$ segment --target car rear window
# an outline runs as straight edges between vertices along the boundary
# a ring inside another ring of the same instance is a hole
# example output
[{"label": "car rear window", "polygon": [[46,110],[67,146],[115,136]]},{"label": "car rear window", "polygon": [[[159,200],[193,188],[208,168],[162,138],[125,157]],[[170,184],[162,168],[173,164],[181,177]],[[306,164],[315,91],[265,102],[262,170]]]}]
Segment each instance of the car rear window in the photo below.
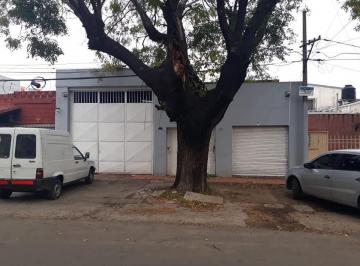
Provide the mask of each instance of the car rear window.
[{"label": "car rear window", "polygon": [[15,158],[22,159],[31,159],[36,158],[36,136],[31,134],[18,134],[16,138]]},{"label": "car rear window", "polygon": [[0,134],[0,159],[3,158],[9,158],[10,153],[11,139],[11,135],[9,134]]}]

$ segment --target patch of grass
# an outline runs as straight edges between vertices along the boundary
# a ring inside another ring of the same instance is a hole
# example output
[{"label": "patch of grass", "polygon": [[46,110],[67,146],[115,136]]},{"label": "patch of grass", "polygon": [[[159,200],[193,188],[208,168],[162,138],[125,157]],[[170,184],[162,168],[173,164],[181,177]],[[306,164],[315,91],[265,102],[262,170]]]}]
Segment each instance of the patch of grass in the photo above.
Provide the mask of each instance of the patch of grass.
[{"label": "patch of grass", "polygon": [[[222,205],[206,203],[195,201],[188,201],[184,199],[184,193],[180,193],[174,190],[169,190],[167,191],[166,191],[160,195],[160,198],[176,202],[178,204],[182,207],[190,209],[194,211],[212,211],[220,209]],[[213,194],[207,194],[210,195],[215,195]]]}]

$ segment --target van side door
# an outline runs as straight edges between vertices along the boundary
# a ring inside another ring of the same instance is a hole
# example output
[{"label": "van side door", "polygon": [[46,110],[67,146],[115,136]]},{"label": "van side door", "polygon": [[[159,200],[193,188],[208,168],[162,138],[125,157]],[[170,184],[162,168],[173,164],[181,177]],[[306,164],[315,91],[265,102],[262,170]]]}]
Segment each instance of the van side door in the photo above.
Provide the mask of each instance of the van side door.
[{"label": "van side door", "polygon": [[11,178],[11,174],[13,147],[13,143],[14,129],[7,129],[3,128],[5,129],[1,129],[0,138],[0,180],[10,180]]},{"label": "van side door", "polygon": [[12,179],[23,180],[32,180],[36,178],[36,168],[42,168],[41,157],[41,146],[40,137],[38,134],[28,133],[19,133],[15,129],[14,150],[14,154],[12,162]]},{"label": "van side door", "polygon": [[85,177],[88,175],[89,169],[88,164],[86,163],[84,155],[74,146],[73,147],[73,151],[75,164],[76,172],[76,179],[80,179]]}]

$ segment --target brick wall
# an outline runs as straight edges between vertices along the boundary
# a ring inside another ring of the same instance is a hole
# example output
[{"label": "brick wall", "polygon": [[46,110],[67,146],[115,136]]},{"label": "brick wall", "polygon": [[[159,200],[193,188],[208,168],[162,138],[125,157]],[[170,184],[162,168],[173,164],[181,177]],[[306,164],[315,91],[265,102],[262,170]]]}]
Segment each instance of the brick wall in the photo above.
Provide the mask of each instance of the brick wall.
[{"label": "brick wall", "polygon": [[0,105],[11,105],[18,106],[22,109],[17,117],[15,125],[25,125],[48,124],[55,124],[56,93],[55,91],[33,91],[31,92],[15,92],[12,94],[0,95]]},{"label": "brick wall", "polygon": [[329,134],[329,136],[336,135],[351,135],[356,136],[360,135],[360,114],[309,114],[308,119],[309,132],[316,131],[327,131]]}]

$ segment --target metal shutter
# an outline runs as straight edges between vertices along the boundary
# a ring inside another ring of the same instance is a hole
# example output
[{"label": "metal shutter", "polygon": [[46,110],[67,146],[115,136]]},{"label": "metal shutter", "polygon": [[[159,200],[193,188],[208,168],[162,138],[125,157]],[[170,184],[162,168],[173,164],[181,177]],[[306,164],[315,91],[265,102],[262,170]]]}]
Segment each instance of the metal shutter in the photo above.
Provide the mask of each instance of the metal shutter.
[{"label": "metal shutter", "polygon": [[234,127],[232,139],[233,143],[232,158],[232,169],[233,175],[250,176],[282,176],[286,174],[288,167],[288,127]]}]

